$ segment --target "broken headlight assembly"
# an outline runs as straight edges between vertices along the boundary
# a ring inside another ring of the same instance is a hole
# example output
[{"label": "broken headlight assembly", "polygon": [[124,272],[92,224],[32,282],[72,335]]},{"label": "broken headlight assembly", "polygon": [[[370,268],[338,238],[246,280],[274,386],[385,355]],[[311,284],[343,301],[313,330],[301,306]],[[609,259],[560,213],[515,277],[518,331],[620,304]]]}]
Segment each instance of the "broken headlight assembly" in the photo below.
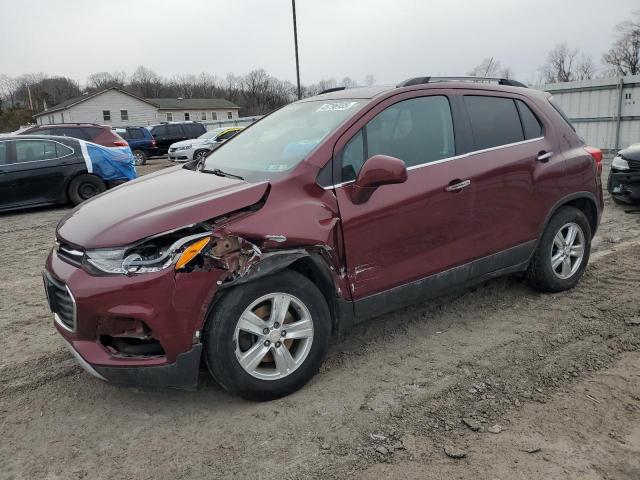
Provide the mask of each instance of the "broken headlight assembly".
[{"label": "broken headlight assembly", "polygon": [[197,256],[209,245],[211,238],[211,232],[203,232],[190,235],[183,232],[174,232],[151,238],[129,247],[88,250],[86,251],[84,260],[89,266],[107,274],[136,274],[157,272],[174,266],[176,270],[183,268]]},{"label": "broken headlight assembly", "polygon": [[621,156],[619,155],[615,157],[614,158],[611,167],[617,170],[629,170],[630,168],[628,161]]}]

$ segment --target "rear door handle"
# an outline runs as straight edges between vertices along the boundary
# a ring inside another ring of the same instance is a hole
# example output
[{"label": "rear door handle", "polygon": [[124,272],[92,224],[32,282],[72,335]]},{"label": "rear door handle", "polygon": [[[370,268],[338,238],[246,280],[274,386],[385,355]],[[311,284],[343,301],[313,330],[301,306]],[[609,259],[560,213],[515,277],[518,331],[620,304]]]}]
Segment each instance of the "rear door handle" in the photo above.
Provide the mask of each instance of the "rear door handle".
[{"label": "rear door handle", "polygon": [[449,183],[449,185],[444,189],[448,192],[454,192],[462,190],[471,184],[471,180],[466,180],[462,181],[456,179]]},{"label": "rear door handle", "polygon": [[544,163],[548,162],[551,157],[553,156],[553,152],[552,151],[548,151],[548,152],[543,150],[538,153],[537,160]]}]

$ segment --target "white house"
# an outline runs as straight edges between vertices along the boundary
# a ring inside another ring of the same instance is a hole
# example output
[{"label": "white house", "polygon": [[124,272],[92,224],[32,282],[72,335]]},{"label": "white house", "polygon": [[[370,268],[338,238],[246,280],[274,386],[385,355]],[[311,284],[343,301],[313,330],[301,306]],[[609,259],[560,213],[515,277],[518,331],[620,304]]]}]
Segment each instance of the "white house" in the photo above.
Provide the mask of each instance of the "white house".
[{"label": "white house", "polygon": [[84,95],[68,100],[35,115],[37,124],[77,123],[93,123],[109,125],[116,127],[131,125],[145,126],[165,121],[182,121],[186,120],[201,121],[210,121],[233,120],[238,118],[239,107],[228,100],[222,99],[177,99],[167,98],[145,99],[116,88],[110,88],[103,91]]}]

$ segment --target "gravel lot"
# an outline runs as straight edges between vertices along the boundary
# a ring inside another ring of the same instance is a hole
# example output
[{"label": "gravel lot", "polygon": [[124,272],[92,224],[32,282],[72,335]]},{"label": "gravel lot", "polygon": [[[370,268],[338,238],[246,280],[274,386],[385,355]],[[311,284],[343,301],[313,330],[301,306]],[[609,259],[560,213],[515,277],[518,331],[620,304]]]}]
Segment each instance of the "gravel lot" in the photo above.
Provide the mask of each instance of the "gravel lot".
[{"label": "gravel lot", "polygon": [[[285,478],[524,479],[640,479],[640,326],[633,323],[640,318],[640,215],[630,214],[607,198],[605,214],[593,247],[592,260],[583,280],[572,292],[551,295],[534,292],[515,278],[496,279],[461,295],[404,309],[359,326],[346,338],[336,338],[325,366],[310,384],[292,396],[268,403],[252,403],[228,396],[203,373],[198,392],[120,388],[99,381],[80,370],[54,331],[45,300],[40,272],[52,243],[55,227],[66,208],[48,208],[0,216],[1,281],[0,288],[0,411],[1,415],[0,478],[101,479]],[[167,166],[169,162],[159,159],[140,169],[142,174]]]}]

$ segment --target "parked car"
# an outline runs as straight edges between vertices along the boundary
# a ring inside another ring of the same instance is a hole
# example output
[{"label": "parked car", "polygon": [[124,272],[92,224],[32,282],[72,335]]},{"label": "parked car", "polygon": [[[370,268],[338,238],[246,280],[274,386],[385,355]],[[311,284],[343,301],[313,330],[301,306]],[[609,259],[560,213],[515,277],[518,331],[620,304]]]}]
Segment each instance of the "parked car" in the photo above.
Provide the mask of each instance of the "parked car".
[{"label": "parked car", "polygon": [[245,127],[222,127],[206,132],[195,139],[180,141],[171,145],[168,151],[169,155],[169,160],[176,162],[184,162],[194,160],[201,160],[227,140],[231,138],[241,131]]},{"label": "parked car", "polygon": [[128,143],[136,160],[136,165],[144,165],[150,157],[158,155],[158,149],[156,145],[156,141],[146,127],[134,126],[129,126],[122,128],[113,128],[114,131]]},{"label": "parked car", "polygon": [[147,127],[156,141],[156,145],[158,149],[158,154],[162,155],[167,154],[169,148],[172,144],[183,140],[194,139],[206,132],[206,128],[202,124],[195,122],[175,122],[173,123],[164,123]]},{"label": "parked car", "polygon": [[108,189],[132,179],[136,176],[133,157],[128,147],[113,149],[69,137],[49,136],[22,136],[9,136],[0,138],[0,211],[71,202],[76,205]]},{"label": "parked car", "polygon": [[622,204],[635,204],[640,203],[640,143],[636,143],[620,151],[613,159],[607,185],[608,189],[615,203]]},{"label": "parked car", "polygon": [[66,136],[92,142],[107,147],[113,147],[117,148],[124,147],[128,147],[128,143],[108,126],[86,123],[66,124],[62,124],[43,125],[35,126],[27,129],[19,133],[19,135],[43,135]]},{"label": "parked car", "polygon": [[228,391],[250,399],[274,399],[300,389],[318,370],[328,350],[331,334],[395,309],[505,274],[523,272],[532,287],[555,293],[575,287],[585,270],[604,202],[598,171],[602,152],[587,148],[547,95],[510,80],[460,81],[423,77],[389,87],[337,90],[292,103],[265,117],[207,157],[201,169],[193,162],[159,171],[87,203],[61,220],[56,233],[56,250],[47,258],[45,278],[56,327],[80,362],[91,374],[114,383],[195,388],[202,356],[213,378]]}]

